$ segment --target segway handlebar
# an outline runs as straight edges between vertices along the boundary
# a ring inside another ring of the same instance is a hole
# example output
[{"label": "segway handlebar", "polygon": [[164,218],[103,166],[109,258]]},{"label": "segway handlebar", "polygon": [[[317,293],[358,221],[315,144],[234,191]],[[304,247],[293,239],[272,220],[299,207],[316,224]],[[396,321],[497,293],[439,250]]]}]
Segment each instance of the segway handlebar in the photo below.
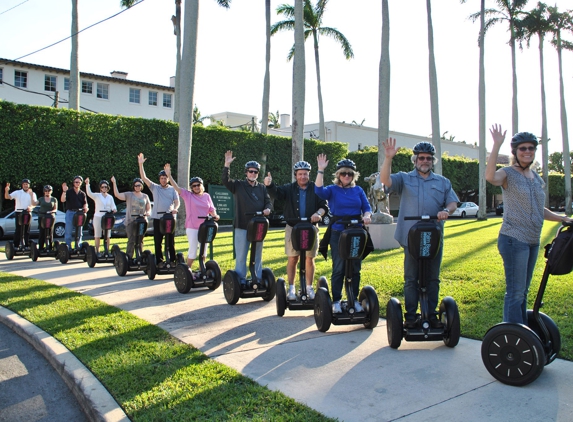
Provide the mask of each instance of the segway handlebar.
[{"label": "segway handlebar", "polygon": [[438,218],[437,216],[423,215],[421,216],[410,216],[404,217],[404,220],[424,220],[422,221],[429,220],[437,220]]},{"label": "segway handlebar", "polygon": [[571,227],[573,226],[573,222],[562,221],[561,224],[565,227]]},{"label": "segway handlebar", "polygon": [[293,218],[286,220],[289,225],[293,226],[301,222],[310,222],[310,219],[306,217],[302,218],[298,217],[300,218]]},{"label": "segway handlebar", "polygon": [[263,211],[255,211],[257,212],[245,213],[246,216],[264,216],[264,215]]},{"label": "segway handlebar", "polygon": [[363,218],[361,217],[357,218],[341,218],[341,219],[336,221],[336,223],[340,223],[344,225],[360,224],[363,222]]},{"label": "segway handlebar", "polygon": [[211,215],[206,215],[208,216],[199,216],[196,218],[201,219],[202,219],[210,221],[211,220],[215,220],[215,217]]}]

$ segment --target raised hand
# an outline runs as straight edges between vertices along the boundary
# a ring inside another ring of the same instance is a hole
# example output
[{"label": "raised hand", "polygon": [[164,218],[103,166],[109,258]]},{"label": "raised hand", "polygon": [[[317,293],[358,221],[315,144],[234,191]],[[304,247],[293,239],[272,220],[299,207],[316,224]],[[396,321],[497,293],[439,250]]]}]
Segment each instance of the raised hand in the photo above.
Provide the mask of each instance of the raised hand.
[{"label": "raised hand", "polygon": [[146,160],[146,158],[145,158],[143,153],[140,153],[138,156],[138,162],[139,164],[143,164]]},{"label": "raised hand", "polygon": [[270,172],[269,171],[267,175],[264,179],[264,182],[265,186],[270,186],[270,185],[272,182],[272,177]]},{"label": "raised hand", "polygon": [[324,171],[326,168],[329,162],[327,159],[327,156],[324,154],[319,154],[317,157],[318,170]]},{"label": "raised hand", "polygon": [[237,158],[232,156],[232,151],[228,150],[225,154],[225,167],[230,167],[230,164]]},{"label": "raised hand", "polygon": [[393,158],[396,154],[398,150],[396,146],[396,139],[394,138],[388,138],[381,144],[383,144],[385,155],[385,157],[389,158]]},{"label": "raised hand", "polygon": [[494,124],[490,130],[494,143],[494,145],[498,145],[500,146],[503,144],[507,130],[502,133],[502,129],[501,125],[497,124]]},{"label": "raised hand", "polygon": [[114,176],[112,175],[110,179],[112,183],[114,183],[115,185],[116,181],[116,180]]},{"label": "raised hand", "polygon": [[170,163],[166,163],[164,167],[164,170],[169,178],[170,174],[171,176],[171,170]]},{"label": "raised hand", "polygon": [[90,181],[89,177],[86,177],[85,182],[86,185],[89,185]]},{"label": "raised hand", "polygon": [[8,192],[10,188],[10,184],[8,181],[6,184],[5,191]]},{"label": "raised hand", "polygon": [[62,188],[63,192],[66,192],[68,189],[67,183],[65,182],[63,183],[62,184]]}]

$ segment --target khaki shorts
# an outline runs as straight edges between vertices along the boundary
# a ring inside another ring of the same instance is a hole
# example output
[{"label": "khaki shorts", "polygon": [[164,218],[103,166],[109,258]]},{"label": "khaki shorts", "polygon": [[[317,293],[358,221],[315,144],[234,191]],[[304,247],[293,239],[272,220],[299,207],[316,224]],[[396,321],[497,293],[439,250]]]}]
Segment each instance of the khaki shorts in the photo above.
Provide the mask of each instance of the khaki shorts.
[{"label": "khaki shorts", "polygon": [[[288,256],[300,256],[300,252],[293,249],[291,240],[293,227],[286,224],[285,231],[285,254]],[[316,241],[312,250],[306,251],[306,257],[316,257],[318,249],[319,242],[320,240],[318,234],[318,228],[313,225],[317,234]]]}]

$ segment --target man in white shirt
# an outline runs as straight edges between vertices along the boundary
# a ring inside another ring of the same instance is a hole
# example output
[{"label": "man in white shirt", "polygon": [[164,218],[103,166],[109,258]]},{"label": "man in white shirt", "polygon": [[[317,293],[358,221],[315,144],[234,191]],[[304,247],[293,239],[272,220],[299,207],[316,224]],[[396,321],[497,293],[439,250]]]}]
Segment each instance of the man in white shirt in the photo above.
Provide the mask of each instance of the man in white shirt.
[{"label": "man in white shirt", "polygon": [[[23,179],[21,183],[22,189],[9,193],[10,187],[10,183],[6,183],[4,198],[10,200],[15,200],[15,208],[16,212],[15,221],[15,230],[13,240],[14,247],[19,249],[22,235],[22,229],[19,223],[19,217],[22,212],[26,210],[31,212],[33,208],[32,202],[34,204],[37,200],[36,194],[30,189],[30,179]],[[28,247],[30,225],[28,225],[23,227],[23,235],[25,247]]]}]

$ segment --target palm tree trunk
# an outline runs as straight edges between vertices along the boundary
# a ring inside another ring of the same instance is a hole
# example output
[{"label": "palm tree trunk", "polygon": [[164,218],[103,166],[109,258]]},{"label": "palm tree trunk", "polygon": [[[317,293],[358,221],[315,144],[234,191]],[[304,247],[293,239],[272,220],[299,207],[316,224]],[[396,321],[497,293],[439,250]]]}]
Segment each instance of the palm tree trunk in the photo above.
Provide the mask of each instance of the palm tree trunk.
[{"label": "palm tree trunk", "polygon": [[304,158],[304,119],[305,97],[305,61],[304,38],[303,0],[295,0],[295,49],[293,61],[293,80],[292,143],[292,165]]},{"label": "palm tree trunk", "polygon": [[262,109],[262,114],[261,133],[266,134],[268,133],[269,110],[270,94],[270,70],[271,48],[271,36],[270,32],[271,10],[270,0],[265,0],[265,20],[266,24],[265,28],[266,42],[266,55],[265,70],[263,94]]},{"label": "palm tree trunk", "polygon": [[313,31],[314,50],[317,81],[317,86],[319,113],[319,140],[325,141],[325,127],[323,105],[321,86],[320,64],[319,57],[319,52],[318,37],[317,33]]},{"label": "palm tree trunk", "polygon": [[378,170],[382,165],[385,158],[383,143],[389,136],[389,123],[390,101],[390,57],[389,52],[390,32],[389,19],[388,0],[382,0],[382,24],[381,47],[381,55],[379,67],[379,95],[378,104],[379,108],[378,125]]},{"label": "palm tree trunk", "polygon": [[79,29],[78,16],[78,0],[72,0],[72,20],[71,31],[72,35],[71,39],[72,43],[71,48],[70,71],[69,98],[69,109],[79,110],[80,106],[80,81],[78,45],[78,33]]},{"label": "palm tree trunk", "polygon": [[511,49],[512,71],[512,130],[512,134],[518,133],[518,113],[517,90],[517,83],[516,60],[516,51],[514,29],[513,21],[511,21],[510,26],[511,37],[510,42]]},{"label": "palm tree trunk", "polygon": [[544,76],[544,56],[543,51],[544,37],[544,33],[539,33],[539,54],[540,66],[541,88],[541,97],[542,119],[541,139],[542,149],[542,177],[545,184],[544,188],[545,194],[545,206],[549,208],[549,190],[548,167],[549,160],[548,145],[548,128],[547,121],[546,100]]},{"label": "palm tree trunk", "polygon": [[485,33],[484,29],[485,15],[485,0],[481,0],[480,19],[479,55],[479,85],[478,89],[479,93],[479,178],[479,203],[478,220],[487,220],[487,208],[486,181],[485,177],[486,159],[486,100],[485,77],[485,58],[484,41]]},{"label": "palm tree trunk", "polygon": [[441,147],[439,116],[439,103],[438,96],[437,75],[434,52],[433,29],[431,14],[431,0],[426,0],[427,6],[428,34],[429,64],[429,74],[430,94],[431,112],[432,134],[432,142],[436,150],[436,154],[439,159],[434,167],[434,172],[441,175],[442,174]]},{"label": "palm tree trunk", "polygon": [[181,0],[175,0],[176,8],[175,21],[174,23],[176,39],[177,50],[176,55],[176,65],[175,84],[174,107],[174,116],[173,118],[174,122],[179,122],[179,112],[180,114],[179,105],[180,77],[181,57]]},{"label": "palm tree trunk", "polygon": [[571,162],[568,137],[568,133],[567,116],[565,102],[564,87],[562,65],[562,49],[560,33],[559,31],[557,34],[557,48],[559,64],[559,75],[560,97],[561,124],[563,144],[564,177],[565,187],[565,211],[567,215],[572,215],[571,187]]}]

